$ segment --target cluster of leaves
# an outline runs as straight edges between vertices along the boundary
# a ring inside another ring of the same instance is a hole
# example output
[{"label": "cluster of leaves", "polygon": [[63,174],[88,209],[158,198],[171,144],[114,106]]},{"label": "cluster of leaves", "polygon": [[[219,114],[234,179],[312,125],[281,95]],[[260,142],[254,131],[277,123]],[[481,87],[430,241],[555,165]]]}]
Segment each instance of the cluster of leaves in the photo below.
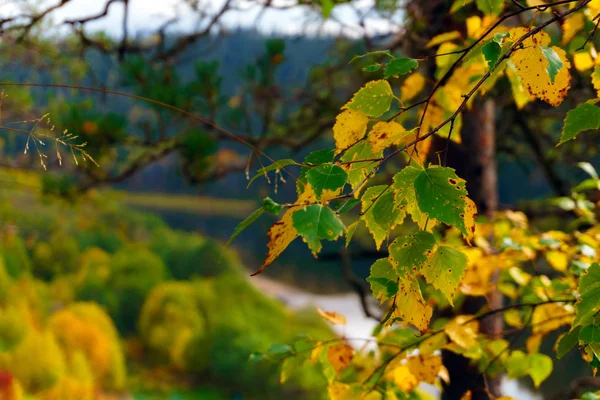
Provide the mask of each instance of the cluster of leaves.
[{"label": "cluster of leaves", "polygon": [[[597,224],[588,230],[569,233],[554,231],[538,234],[528,228],[527,218],[519,212],[498,213],[495,220],[476,222],[477,211],[461,178],[438,157],[439,164],[428,164],[432,134],[460,142],[461,115],[500,81],[508,82],[518,109],[538,98],[554,108],[563,102],[571,86],[571,59],[582,72],[581,52],[565,46],[600,14],[600,4],[596,1],[565,2],[572,5],[518,4],[517,11],[505,11],[506,1],[475,1],[475,5],[484,16],[475,15],[466,19],[466,38],[458,30],[434,37],[427,47],[438,49],[435,55],[435,82],[429,82],[418,70],[423,60],[399,57],[388,51],[379,51],[353,58],[384,57],[384,61],[364,65],[363,70],[384,75],[361,88],[343,107],[332,130],[336,148],[313,152],[300,163],[291,159],[281,160],[261,169],[251,181],[274,172],[277,181],[293,166],[301,167],[296,183],[297,201],[280,205],[285,213],[269,230],[268,254],[257,274],[269,266],[294,239],[301,237],[316,257],[324,241],[333,241],[345,236],[347,246],[360,223],[364,223],[379,250],[385,241],[389,255],[374,262],[368,279],[374,296],[389,309],[375,334],[379,352],[359,355],[345,340],[324,343],[301,341],[290,347],[276,346],[260,358],[284,360],[284,375],[288,374],[287,363],[319,363],[330,384],[331,399],[370,398],[412,398],[419,382],[433,383],[447,377],[438,350],[446,349],[471,359],[481,372],[493,376],[506,372],[510,378],[531,377],[536,388],[552,373],[553,359],[539,351],[543,339],[550,333],[570,326],[555,344],[558,359],[576,345],[595,371],[599,364],[597,354],[600,337],[596,316],[600,309],[598,247],[600,238]],[[432,318],[437,310],[459,305],[466,296],[485,296],[497,289],[511,301],[505,308],[449,318]],[[596,98],[567,113],[559,145],[576,137],[582,131],[600,128]],[[525,352],[515,347],[512,340],[490,337],[478,329],[480,321],[500,312],[514,332],[530,332]],[[404,161],[405,166],[390,179],[377,172],[391,159]],[[532,11],[531,27],[510,27],[502,24],[515,15],[525,16]],[[560,46],[544,29],[564,19]],[[597,205],[581,199],[582,187],[574,191],[589,218],[595,214]],[[261,215],[256,213],[236,228],[236,235]],[[473,1],[457,1],[452,12],[458,12]],[[553,7],[560,8],[538,22],[537,16]],[[399,96],[392,90],[398,79],[403,77]],[[591,167],[592,182],[584,185],[597,187],[597,176]],[[598,87],[596,67],[591,83]],[[550,270],[540,273],[538,263]],[[358,216],[350,210],[360,205]],[[424,91],[424,100],[413,100]]]}]

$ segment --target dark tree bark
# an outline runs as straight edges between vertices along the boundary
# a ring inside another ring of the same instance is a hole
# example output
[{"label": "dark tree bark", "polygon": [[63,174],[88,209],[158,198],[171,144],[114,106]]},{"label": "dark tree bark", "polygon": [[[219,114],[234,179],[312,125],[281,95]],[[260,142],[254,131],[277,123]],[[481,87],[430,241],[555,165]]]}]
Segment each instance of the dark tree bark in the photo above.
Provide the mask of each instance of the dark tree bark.
[{"label": "dark tree bark", "polygon": [[[484,214],[491,218],[497,210],[499,201],[498,197],[496,147],[496,107],[493,99],[475,99],[472,108],[463,112],[463,125],[461,131],[462,145],[451,144],[448,148],[447,165],[456,169],[458,174],[467,181],[467,187],[470,196],[477,205],[479,214]],[[436,0],[412,0],[406,8],[411,21],[406,36],[399,44],[408,55],[421,56],[432,51],[423,45],[436,35],[453,30],[464,30],[464,23],[456,23],[448,11],[452,2]],[[485,378],[475,367],[471,366],[468,359],[450,352],[443,352],[444,363],[450,372],[450,384],[444,388],[443,398],[449,400],[460,399],[467,390],[472,390],[472,400],[489,400],[488,392],[495,396],[500,396],[500,379]],[[481,320],[480,329],[491,337],[499,337],[502,332],[503,323],[502,314]],[[460,311],[464,313],[475,313],[486,305],[486,301],[479,298],[469,298]],[[502,295],[496,291],[487,296],[487,307],[493,309],[502,307]],[[445,139],[436,139],[435,150],[443,150],[446,146]],[[433,80],[435,65],[431,65],[429,73]],[[498,271],[491,278],[497,279]]]}]

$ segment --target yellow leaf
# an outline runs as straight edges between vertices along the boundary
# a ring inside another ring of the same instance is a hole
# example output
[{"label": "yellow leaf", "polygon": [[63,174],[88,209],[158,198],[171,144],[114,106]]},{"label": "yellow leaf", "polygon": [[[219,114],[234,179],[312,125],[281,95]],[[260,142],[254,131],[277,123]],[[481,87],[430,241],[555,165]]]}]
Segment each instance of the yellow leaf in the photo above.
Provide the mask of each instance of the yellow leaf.
[{"label": "yellow leaf", "polygon": [[531,354],[539,352],[539,350],[543,337],[544,336],[540,334],[536,334],[527,338],[526,343],[526,348],[528,353]]},{"label": "yellow leaf", "polygon": [[466,391],[460,400],[472,400],[472,394],[471,390]]},{"label": "yellow leaf", "polygon": [[421,92],[425,85],[426,81],[425,77],[419,72],[415,72],[406,78],[403,83],[401,89],[401,93],[400,100],[403,102],[408,101],[412,99]]},{"label": "yellow leaf", "polygon": [[482,24],[482,19],[478,16],[473,16],[466,19],[466,21],[467,33],[469,38],[478,38],[477,34],[481,28]]},{"label": "yellow leaf", "polygon": [[335,371],[337,375],[338,374],[349,366],[354,355],[354,349],[350,346],[344,343],[340,343],[329,347],[327,350],[327,359],[328,361]]},{"label": "yellow leaf", "polygon": [[405,392],[409,392],[415,389],[419,382],[417,378],[413,375],[407,365],[400,365],[392,370],[391,375],[393,381],[401,390]]},{"label": "yellow leaf", "polygon": [[424,356],[420,354],[418,356],[407,358],[407,365],[412,375],[414,375],[419,382],[425,382],[430,384],[434,384],[442,365],[442,360],[441,355]]},{"label": "yellow leaf", "polygon": [[469,244],[471,244],[471,240],[474,237],[476,228],[475,219],[477,216],[477,209],[476,205],[473,200],[466,196],[463,196],[463,200],[465,201],[465,208],[464,221],[466,229],[469,234],[465,238]]},{"label": "yellow leaf", "polygon": [[443,382],[447,384],[450,384],[450,378],[448,369],[443,365],[442,365],[438,374],[438,375]]},{"label": "yellow leaf", "polygon": [[459,31],[449,31],[451,32],[446,32],[435,36],[430,40],[426,46],[426,48],[429,48],[434,47],[443,43],[452,41],[453,40],[458,39],[462,37]]},{"label": "yellow leaf", "polygon": [[[498,21],[498,17],[486,15],[482,19],[478,16],[474,16],[467,18],[466,23],[468,37],[476,39],[480,38],[488,29]],[[484,40],[488,38],[498,32],[502,32],[507,30],[507,28],[503,26],[499,26],[495,28],[484,37]]]},{"label": "yellow leaf", "polygon": [[509,65],[506,69],[506,75],[510,83],[514,101],[516,106],[520,110],[526,106],[527,104],[535,99],[535,97],[529,94],[525,89],[519,76],[517,76],[516,71],[513,66]]},{"label": "yellow leaf", "polygon": [[433,311],[432,307],[427,304],[424,299],[421,292],[418,281],[415,279],[400,278],[398,291],[399,301],[397,300],[393,316],[401,318],[407,323],[412,324],[422,332],[427,330]]},{"label": "yellow leaf", "polygon": [[597,96],[600,97],[600,66],[596,66],[592,74],[592,79],[593,87],[595,88],[597,92]]},{"label": "yellow leaf", "polygon": [[504,312],[504,319],[507,324],[512,327],[519,328],[523,327],[523,319],[522,321],[521,315],[519,311],[515,309],[511,309]]},{"label": "yellow leaf", "polygon": [[562,39],[561,44],[564,45],[570,42],[574,38],[577,33],[585,27],[585,16],[581,13],[575,13],[565,20],[562,26],[563,30],[563,35]]},{"label": "yellow leaf", "polygon": [[369,133],[368,140],[371,146],[373,154],[379,152],[391,146],[405,144],[415,139],[415,134],[411,131],[407,131],[399,124],[395,122],[389,122],[381,121],[376,124]]},{"label": "yellow leaf", "polygon": [[350,389],[350,385],[339,382],[334,381],[329,384],[328,389],[328,396],[330,400],[350,400],[347,396]]},{"label": "yellow leaf", "polygon": [[595,17],[599,12],[600,14],[600,0],[592,0],[587,6],[590,11],[591,11],[592,17]]},{"label": "yellow leaf", "polygon": [[[435,58],[436,66],[441,70],[451,65],[455,62],[457,57],[455,57],[452,55],[443,55]],[[459,46],[451,42],[444,42],[438,49],[437,54],[443,54],[450,53],[454,51],[458,50]]]},{"label": "yellow leaf", "polygon": [[569,261],[569,256],[563,252],[554,250],[550,250],[545,254],[547,262],[556,270],[562,272],[566,271]]},{"label": "yellow leaf", "polygon": [[526,3],[528,7],[538,7],[543,6],[546,4],[544,0],[526,0]]},{"label": "yellow leaf", "polygon": [[512,397],[508,396],[504,396],[500,397],[498,397],[494,400],[516,400]]},{"label": "yellow leaf", "polygon": [[590,69],[594,67],[595,63],[589,51],[584,52],[578,52],[573,55],[573,60],[575,68],[579,71],[585,71]]},{"label": "yellow leaf", "polygon": [[258,271],[252,274],[253,276],[259,274],[279,256],[298,235],[293,225],[292,215],[305,204],[307,204],[316,201],[316,195],[310,186],[306,184],[305,190],[299,197],[297,201],[298,206],[291,207],[287,210],[279,221],[272,225],[267,234],[269,239],[267,256]]},{"label": "yellow leaf", "polygon": [[[532,95],[555,107],[561,104],[570,88],[570,83],[571,77],[569,72],[570,64],[566,57],[564,49],[556,47],[552,47],[562,61],[563,65],[555,76],[553,84],[547,71],[550,64],[542,52],[541,46],[547,46],[550,42],[550,38],[546,33],[542,31],[526,39],[522,43],[523,47],[516,50],[510,57],[510,61],[515,65],[517,74],[520,78],[526,90]],[[515,41],[527,34],[530,31],[526,28],[512,28],[510,31],[511,36]]]},{"label": "yellow leaf", "polygon": [[330,311],[325,311],[319,307],[317,307],[317,310],[320,315],[326,320],[331,323],[335,325],[346,325],[347,321],[346,317],[339,313]]},{"label": "yellow leaf", "polygon": [[369,120],[367,116],[358,111],[350,110],[345,110],[336,117],[336,122],[333,128],[334,139],[336,144],[336,154],[337,154],[348,148],[357,142],[365,136],[367,125]]},{"label": "yellow leaf", "polygon": [[562,305],[555,303],[548,303],[550,304],[545,304],[535,307],[532,317],[532,330],[534,334],[544,335],[557,329],[565,325],[569,325],[572,323],[574,316],[574,311],[571,305]]},{"label": "yellow leaf", "polygon": [[478,345],[477,340],[477,335],[479,331],[479,323],[477,320],[473,320],[474,316],[470,315],[460,315],[449,322],[444,329],[449,338],[456,344],[465,349],[470,349],[475,347]]},{"label": "yellow leaf", "polygon": [[470,248],[461,250],[467,255],[469,260],[465,274],[462,279],[460,289],[462,293],[473,296],[486,296],[494,286],[490,284],[490,278],[496,266],[494,258],[488,257],[482,257],[482,250]]}]

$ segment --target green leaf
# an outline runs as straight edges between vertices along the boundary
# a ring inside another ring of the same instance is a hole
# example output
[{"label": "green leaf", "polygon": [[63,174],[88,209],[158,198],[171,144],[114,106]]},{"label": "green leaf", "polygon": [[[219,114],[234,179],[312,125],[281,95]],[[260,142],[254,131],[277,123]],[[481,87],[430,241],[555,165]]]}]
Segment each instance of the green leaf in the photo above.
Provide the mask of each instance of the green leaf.
[{"label": "green leaf", "polygon": [[348,109],[358,111],[370,117],[377,118],[389,110],[394,96],[389,82],[385,80],[378,80],[369,82],[355,94],[351,101],[346,104],[342,109]]},{"label": "green leaf", "polygon": [[293,165],[297,165],[296,161],[289,159],[284,159],[275,162],[268,166],[263,168],[259,169],[256,174],[249,182],[247,188],[257,179],[262,176],[266,176],[267,173],[274,170],[279,170],[288,166]]},{"label": "green leaf", "polygon": [[312,152],[304,158],[304,163],[307,164],[318,165],[320,164],[333,162],[335,155],[335,149],[323,149],[325,150],[320,150]]},{"label": "green leaf", "polygon": [[333,0],[321,0],[321,13],[323,18],[326,19],[329,17],[333,9],[335,4],[334,4]]},{"label": "green leaf", "polygon": [[263,207],[265,211],[270,213],[274,215],[279,215],[282,209],[282,206],[274,201],[270,198],[266,196],[263,200]]},{"label": "green leaf", "polygon": [[470,4],[473,3],[474,0],[454,0],[454,1],[451,7],[450,12],[452,14],[456,12],[465,6]]},{"label": "green leaf", "polygon": [[344,231],[344,225],[337,215],[331,209],[319,204],[315,204],[303,208],[297,211],[292,215],[293,225],[297,232],[301,235],[308,245],[315,255],[321,248],[320,240],[336,240]]},{"label": "green leaf", "polygon": [[600,343],[600,326],[596,325],[588,325],[583,327],[582,326],[579,336],[579,341],[586,343]]},{"label": "green leaf", "polygon": [[506,367],[509,378],[518,378],[523,377],[527,375],[528,371],[527,355],[523,352],[518,350],[514,350],[508,358]]},{"label": "green leaf", "polygon": [[547,60],[549,64],[547,70],[550,80],[553,85],[556,77],[556,76],[560,70],[564,66],[562,61],[556,51],[551,48],[544,46],[540,46],[543,55]]},{"label": "green leaf", "polygon": [[600,396],[592,392],[587,392],[582,395],[580,400],[599,400],[600,398]]},{"label": "green leaf", "polygon": [[[383,154],[383,150],[376,153],[372,153],[372,147],[366,139],[353,146],[345,152],[341,159],[342,162],[348,162],[367,159],[371,159],[380,158]],[[367,174],[377,163],[372,161],[368,161],[366,162],[355,162],[349,165],[348,176],[348,180],[352,188],[355,189],[363,182]]]},{"label": "green leaf", "polygon": [[333,164],[323,164],[309,169],[306,174],[308,181],[319,198],[324,190],[329,190],[334,191],[344,186],[347,180],[348,176],[345,170],[338,166]]},{"label": "green leaf", "polygon": [[465,186],[465,181],[457,176],[452,168],[440,167],[435,166],[422,170],[417,177],[414,183],[418,205],[421,211],[427,213],[430,217],[447,224],[455,227],[466,236],[469,236],[464,219],[466,212],[466,204],[465,200],[467,193]]},{"label": "green leaf", "polygon": [[547,355],[538,353],[528,355],[528,373],[532,379],[536,388],[539,388],[540,384],[551,374],[553,367],[553,363],[551,358]]},{"label": "green leaf", "polygon": [[574,320],[573,325],[587,325],[596,323],[596,315],[600,309],[600,283],[596,283],[586,290],[581,296],[576,304],[577,313]]},{"label": "green leaf", "polygon": [[243,231],[253,223],[264,213],[265,209],[266,208],[262,207],[253,212],[253,213],[237,225],[232,234],[226,243],[226,247]]},{"label": "green leaf", "polygon": [[504,7],[504,0],[476,0],[476,4],[478,9],[485,14],[491,16],[497,16],[503,11]]},{"label": "green leaf", "polygon": [[400,224],[403,220],[406,213],[410,214],[414,222],[420,226],[426,219],[426,218],[421,211],[417,202],[415,187],[415,181],[422,169],[411,166],[407,166],[393,177],[393,181],[394,183],[395,209],[401,210],[396,220]]},{"label": "green leaf", "polygon": [[502,49],[500,44],[493,40],[492,40],[485,44],[482,48],[482,52],[488,65],[490,69],[495,65],[499,58],[501,54]]},{"label": "green leaf", "polygon": [[561,358],[565,355],[574,347],[578,344],[579,338],[579,333],[581,329],[581,326],[576,326],[570,331],[560,337],[557,342],[556,352],[557,354],[557,359]]},{"label": "green leaf", "polygon": [[362,198],[362,203],[361,212],[363,213],[362,218],[365,222],[375,241],[377,249],[379,249],[392,228],[394,227],[398,211],[394,211],[394,197],[393,192],[389,186],[384,185],[381,185],[368,188]]},{"label": "green leaf", "polygon": [[422,266],[429,260],[432,251],[436,243],[435,237],[430,233],[424,231],[420,231],[412,235],[398,238],[389,246],[390,259],[395,268],[397,273],[402,277],[414,276],[420,272]]},{"label": "green leaf", "polygon": [[600,128],[600,108],[590,103],[583,103],[568,112],[564,121],[564,125],[558,145],[560,145],[576,137],[579,133],[590,130],[596,130]]},{"label": "green leaf", "polygon": [[448,300],[451,305],[453,305],[453,299],[467,266],[467,258],[465,254],[454,248],[449,246],[439,246],[433,254],[429,261],[423,269],[423,273],[428,283],[432,284],[435,288],[441,291]]},{"label": "green leaf", "polygon": [[418,68],[419,64],[417,60],[410,58],[400,58],[389,61],[385,68],[384,75],[386,79],[393,76],[404,75],[409,73],[414,70]]},{"label": "green leaf", "polygon": [[375,298],[379,300],[381,304],[392,298],[398,291],[397,281],[398,276],[390,262],[386,257],[382,259],[379,259],[371,266],[370,275],[367,280],[370,284],[371,290]]},{"label": "green leaf", "polygon": [[348,226],[346,233],[346,235],[345,246],[348,247],[353,236],[361,220],[359,219],[354,222]]},{"label": "green leaf", "polygon": [[[304,158],[304,164],[311,165],[318,165],[333,162],[335,155],[335,149],[325,149],[312,152]],[[302,167],[300,174],[296,182],[297,192],[300,196],[304,191],[305,186],[308,181],[306,175],[310,168],[306,167]]]},{"label": "green leaf", "polygon": [[354,207],[360,203],[360,199],[353,198],[345,200],[341,200],[343,201],[339,208],[335,209],[337,214],[342,214],[351,211]]},{"label": "green leaf", "polygon": [[582,295],[595,285],[600,283],[600,263],[595,262],[590,265],[591,266],[587,269],[585,274],[581,276],[578,287],[578,292]]},{"label": "green leaf", "polygon": [[282,360],[294,354],[294,350],[289,345],[277,344],[272,344],[264,355],[268,358],[272,360]]},{"label": "green leaf", "polygon": [[359,59],[369,56],[381,55],[385,55],[389,57],[394,58],[391,53],[390,50],[382,50],[378,51],[374,51],[363,54],[364,55],[355,56],[351,59],[349,63],[351,63]]},{"label": "green leaf", "polygon": [[361,69],[365,72],[366,72],[370,73],[379,71],[381,68],[381,64],[376,63],[365,66]]}]

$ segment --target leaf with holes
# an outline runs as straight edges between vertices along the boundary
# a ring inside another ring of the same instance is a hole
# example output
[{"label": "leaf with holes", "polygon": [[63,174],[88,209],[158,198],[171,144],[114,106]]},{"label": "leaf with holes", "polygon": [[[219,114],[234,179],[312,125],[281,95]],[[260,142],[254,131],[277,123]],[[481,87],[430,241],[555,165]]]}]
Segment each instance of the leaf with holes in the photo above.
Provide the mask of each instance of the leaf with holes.
[{"label": "leaf with holes", "polygon": [[363,113],[359,111],[349,109],[342,112],[336,118],[336,122],[333,128],[333,134],[336,145],[336,154],[340,153],[356,143],[365,136],[368,122],[368,117]]},{"label": "leaf with holes", "polygon": [[356,93],[352,99],[341,109],[345,109],[357,111],[367,116],[375,118],[379,117],[390,109],[392,101],[395,98],[390,85],[387,80],[377,80],[368,83]]},{"label": "leaf with holes", "polygon": [[453,298],[456,293],[461,280],[464,274],[467,264],[467,258],[461,251],[449,246],[438,246],[423,269],[423,273],[428,283],[432,285],[437,289],[441,291],[448,300],[451,305],[453,305]]},{"label": "leaf with holes", "polygon": [[314,254],[318,253],[321,249],[321,240],[336,240],[344,231],[344,225],[337,215],[329,208],[319,204],[313,204],[302,208],[295,212],[292,217],[294,227],[298,234],[302,236],[305,241]]},{"label": "leaf with holes", "polygon": [[355,197],[357,197],[360,193],[359,185],[364,185],[367,174],[377,165],[378,161],[367,161],[361,162],[358,160],[374,160],[382,157],[383,151],[373,152],[372,148],[369,141],[365,140],[353,146],[345,152],[341,158],[341,162],[345,163],[348,174],[348,181],[353,190],[355,190]]},{"label": "leaf with holes", "polygon": [[[550,43],[550,36],[542,31],[522,41],[523,47],[515,50],[509,58],[516,68],[516,72],[526,90],[532,95],[555,107],[562,103],[570,88],[571,77],[569,72],[570,64],[563,49],[556,47],[549,48],[552,52],[542,49]],[[515,42],[529,33],[529,29],[520,27],[511,29],[510,36]],[[551,57],[552,62],[549,61],[544,52]],[[559,60],[563,66],[557,70]]]},{"label": "leaf with holes", "polygon": [[427,304],[422,295],[419,284],[418,279],[409,279],[401,277],[399,281],[398,290],[398,295],[401,300],[397,302],[393,311],[393,317],[390,321],[394,321],[399,318],[408,323],[413,325],[422,332],[427,330],[433,311],[432,307]]},{"label": "leaf with holes", "polygon": [[467,191],[465,188],[465,181],[457,176],[452,168],[433,166],[421,171],[415,180],[414,185],[418,204],[421,211],[427,213],[430,217],[447,224],[456,227],[465,237],[470,238],[473,236],[473,231],[467,228],[465,221],[467,211],[466,206]]},{"label": "leaf with holes", "polygon": [[[423,169],[411,166],[407,166],[394,176],[393,180],[394,184],[393,184],[395,204],[395,209],[401,210],[396,221],[401,224],[406,214],[410,214],[414,222],[418,225],[420,229],[424,229],[424,225],[428,219],[426,214],[421,211],[418,204],[415,189],[415,181]],[[430,221],[432,226],[434,221]]]},{"label": "leaf with holes", "polygon": [[389,122],[381,121],[374,125],[369,133],[368,138],[373,153],[377,153],[384,150],[389,147],[394,146],[399,146],[407,144],[416,138],[415,130],[407,131],[399,124],[395,122]]},{"label": "leaf with holes", "polygon": [[404,75],[409,73],[413,70],[418,68],[419,64],[417,60],[410,58],[400,58],[389,61],[385,68],[384,72],[384,76],[386,79],[393,76]]},{"label": "leaf with holes", "polygon": [[394,197],[393,190],[389,187],[385,185],[381,185],[368,188],[362,198],[362,202],[361,211],[363,214],[362,218],[365,222],[375,241],[377,249],[379,250],[383,242],[395,225],[398,212],[398,210],[394,210]]},{"label": "leaf with holes", "polygon": [[421,272],[421,268],[429,259],[436,244],[436,239],[431,233],[420,231],[412,235],[397,238],[389,247],[390,256],[390,260],[398,274],[402,277],[414,277]]},{"label": "leaf with holes", "polygon": [[306,174],[307,179],[313,188],[319,198],[324,190],[336,191],[344,186],[347,180],[348,176],[345,170],[338,166],[333,164],[327,163],[309,169]]},{"label": "leaf with holes", "polygon": [[367,280],[369,283],[374,296],[381,304],[391,299],[398,291],[398,286],[397,284],[398,276],[388,258],[379,259],[370,267],[370,274]]}]

